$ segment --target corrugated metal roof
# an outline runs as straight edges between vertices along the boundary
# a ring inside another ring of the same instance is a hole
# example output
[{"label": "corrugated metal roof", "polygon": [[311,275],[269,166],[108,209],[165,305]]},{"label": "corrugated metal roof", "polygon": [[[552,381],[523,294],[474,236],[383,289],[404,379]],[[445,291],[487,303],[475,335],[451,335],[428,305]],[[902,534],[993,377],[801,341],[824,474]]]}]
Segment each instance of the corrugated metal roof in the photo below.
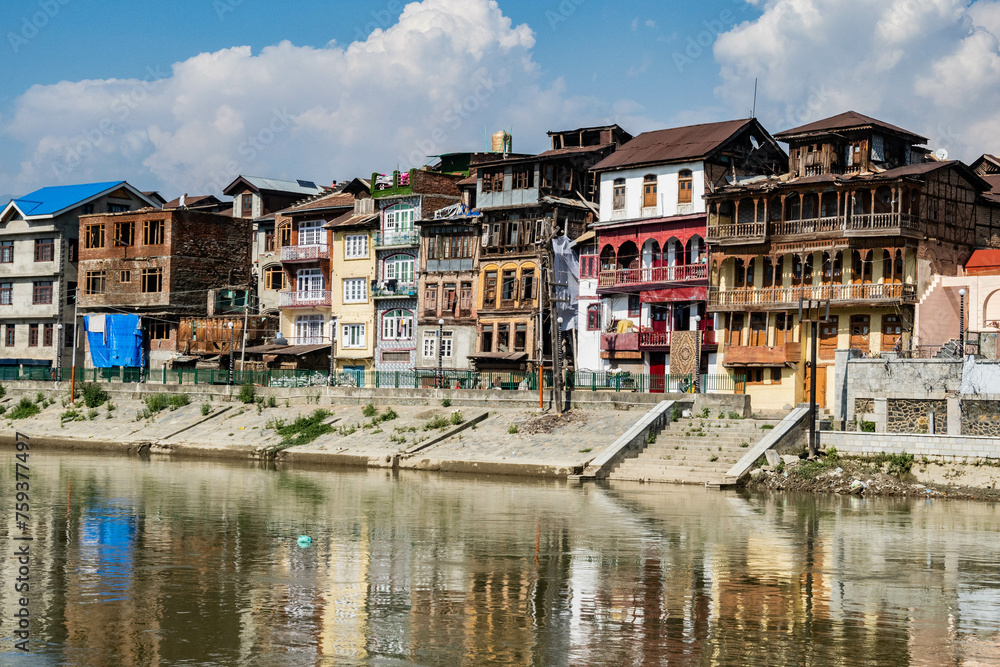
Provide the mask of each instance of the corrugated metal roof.
[{"label": "corrugated metal roof", "polygon": [[273,344],[246,348],[245,352],[249,354],[268,354],[283,355],[302,356],[314,352],[329,349],[331,345],[274,345]]},{"label": "corrugated metal roof", "polygon": [[322,192],[323,188],[312,181],[302,180],[297,180],[293,181],[261,177],[240,175],[235,182],[241,179],[259,190],[294,193],[306,195],[317,194]]},{"label": "corrugated metal roof", "polygon": [[331,221],[322,226],[325,228],[342,228],[362,226],[373,223],[379,219],[379,213],[367,214],[355,214],[352,210]]},{"label": "corrugated metal roof", "polygon": [[126,185],[124,181],[45,187],[22,197],[17,198],[11,201],[25,217],[31,217],[53,215],[73,206],[83,203],[104,193]]},{"label": "corrugated metal roof", "polygon": [[620,147],[616,151],[593,167],[592,171],[603,171],[633,167],[649,164],[654,164],[687,161],[706,157],[718,149],[741,130],[753,121],[749,119],[710,123],[660,130],[641,134]]},{"label": "corrugated metal roof", "polygon": [[351,194],[336,192],[313,198],[301,203],[296,204],[281,211],[278,213],[285,214],[290,214],[307,211],[324,209],[354,207],[355,197]]},{"label": "corrugated metal roof", "polygon": [[834,130],[845,131],[870,127],[877,127],[908,136],[921,144],[926,144],[928,139],[904,129],[864,115],[854,111],[847,112],[775,134],[775,138],[782,141],[801,135],[814,134],[823,134]]}]

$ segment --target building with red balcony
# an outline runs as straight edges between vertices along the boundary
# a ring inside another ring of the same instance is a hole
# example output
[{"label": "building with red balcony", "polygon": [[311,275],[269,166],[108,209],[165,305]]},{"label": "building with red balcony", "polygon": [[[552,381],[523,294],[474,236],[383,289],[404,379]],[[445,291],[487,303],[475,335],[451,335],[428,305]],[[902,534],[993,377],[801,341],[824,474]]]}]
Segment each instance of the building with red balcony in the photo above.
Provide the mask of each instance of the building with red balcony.
[{"label": "building with red balcony", "polygon": [[[707,315],[708,279],[707,218],[703,195],[738,179],[782,173],[787,162],[784,152],[756,119],[748,119],[661,130],[640,135],[592,168],[600,183],[600,220],[593,225],[594,238],[581,239],[581,311],[581,320],[586,323],[581,331],[579,365],[584,368],[664,375],[673,373],[717,372],[715,322]],[[677,331],[696,331],[700,353],[689,365],[699,368],[670,368],[671,343]]]}]

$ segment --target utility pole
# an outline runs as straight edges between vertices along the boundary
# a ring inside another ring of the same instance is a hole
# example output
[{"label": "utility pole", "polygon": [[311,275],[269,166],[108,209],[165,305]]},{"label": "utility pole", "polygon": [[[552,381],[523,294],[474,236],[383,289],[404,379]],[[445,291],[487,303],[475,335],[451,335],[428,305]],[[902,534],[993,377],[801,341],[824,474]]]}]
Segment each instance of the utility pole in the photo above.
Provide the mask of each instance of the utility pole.
[{"label": "utility pole", "polygon": [[554,262],[554,251],[551,243],[555,237],[555,230],[551,229],[546,236],[545,248],[542,257],[547,287],[547,295],[552,345],[553,375],[553,401],[556,407],[557,415],[562,415],[563,409],[563,384],[559,366],[559,346],[561,346],[561,326],[560,321],[557,317],[557,305],[559,301],[556,294],[556,288],[567,286],[555,283]]},{"label": "utility pole", "polygon": [[[813,458],[818,455],[819,447],[819,438],[816,430],[817,408],[816,394],[817,390],[818,329],[820,322],[825,323],[829,321],[830,301],[812,300],[804,301],[800,296],[799,305],[799,316],[800,328],[802,323],[807,322],[811,324],[810,348],[810,362],[809,360],[810,378],[809,448],[809,457]],[[821,313],[825,308],[825,314]]]}]

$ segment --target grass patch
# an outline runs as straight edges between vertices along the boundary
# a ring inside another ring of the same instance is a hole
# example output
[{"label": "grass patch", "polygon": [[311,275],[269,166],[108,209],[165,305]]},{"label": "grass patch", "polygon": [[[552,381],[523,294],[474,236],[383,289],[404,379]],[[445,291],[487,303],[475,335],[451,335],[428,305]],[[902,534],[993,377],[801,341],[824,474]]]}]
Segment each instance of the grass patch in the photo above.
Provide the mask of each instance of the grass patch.
[{"label": "grass patch", "polygon": [[738,420],[743,419],[742,415],[736,412],[730,411],[727,416],[731,420]]},{"label": "grass patch", "polygon": [[592,448],[587,448],[579,450],[579,453],[588,453],[592,451]]},{"label": "grass patch", "polygon": [[85,421],[86,417],[79,411],[75,409],[70,409],[60,414],[61,423],[71,422],[76,421]]},{"label": "grass patch", "polygon": [[517,424],[510,424],[508,428],[508,433],[511,434],[516,434],[519,432],[519,428]]},{"label": "grass patch", "polygon": [[370,404],[365,405],[362,412],[364,417],[369,418],[375,417],[378,413],[378,409],[376,407],[373,403],[368,403]]},{"label": "grass patch", "polygon": [[423,428],[425,431],[434,430],[441,430],[446,428],[451,424],[450,420],[439,415],[435,415],[434,417],[424,424]]},{"label": "grass patch", "polygon": [[449,420],[452,425],[461,425],[465,421],[464,417],[460,411],[456,410],[451,415]]},{"label": "grass patch", "polygon": [[329,424],[322,423],[332,414],[324,409],[317,409],[310,415],[306,417],[299,416],[293,423],[287,425],[283,423],[274,430],[282,437],[281,443],[275,450],[307,444],[322,436],[333,432],[334,428]]},{"label": "grass patch", "polygon": [[206,416],[210,414],[211,410],[211,404],[209,403],[203,403],[201,406],[201,412],[202,416]]},{"label": "grass patch", "polygon": [[7,417],[10,419],[23,419],[32,417],[40,413],[41,409],[26,396],[23,397],[15,408],[11,410]]},{"label": "grass patch", "polygon": [[775,426],[771,424],[762,424],[760,427],[761,430],[772,430]]}]

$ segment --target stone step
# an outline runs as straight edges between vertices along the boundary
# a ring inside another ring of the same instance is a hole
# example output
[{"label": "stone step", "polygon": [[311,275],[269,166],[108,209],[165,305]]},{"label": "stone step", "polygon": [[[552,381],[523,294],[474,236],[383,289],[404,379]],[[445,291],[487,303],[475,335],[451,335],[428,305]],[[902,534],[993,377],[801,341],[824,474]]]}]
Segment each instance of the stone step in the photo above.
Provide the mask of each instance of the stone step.
[{"label": "stone step", "polygon": [[706,485],[720,480],[721,476],[715,473],[684,471],[676,471],[665,475],[623,474],[612,473],[609,478],[613,480],[632,481],[645,481],[659,483],[688,484]]},{"label": "stone step", "polygon": [[615,469],[617,471],[623,470],[638,471],[646,471],[665,470],[673,468],[696,469],[721,470],[724,472],[730,469],[735,462],[728,462],[720,460],[715,462],[703,461],[673,461],[647,462],[642,465],[629,465],[623,464]]}]

